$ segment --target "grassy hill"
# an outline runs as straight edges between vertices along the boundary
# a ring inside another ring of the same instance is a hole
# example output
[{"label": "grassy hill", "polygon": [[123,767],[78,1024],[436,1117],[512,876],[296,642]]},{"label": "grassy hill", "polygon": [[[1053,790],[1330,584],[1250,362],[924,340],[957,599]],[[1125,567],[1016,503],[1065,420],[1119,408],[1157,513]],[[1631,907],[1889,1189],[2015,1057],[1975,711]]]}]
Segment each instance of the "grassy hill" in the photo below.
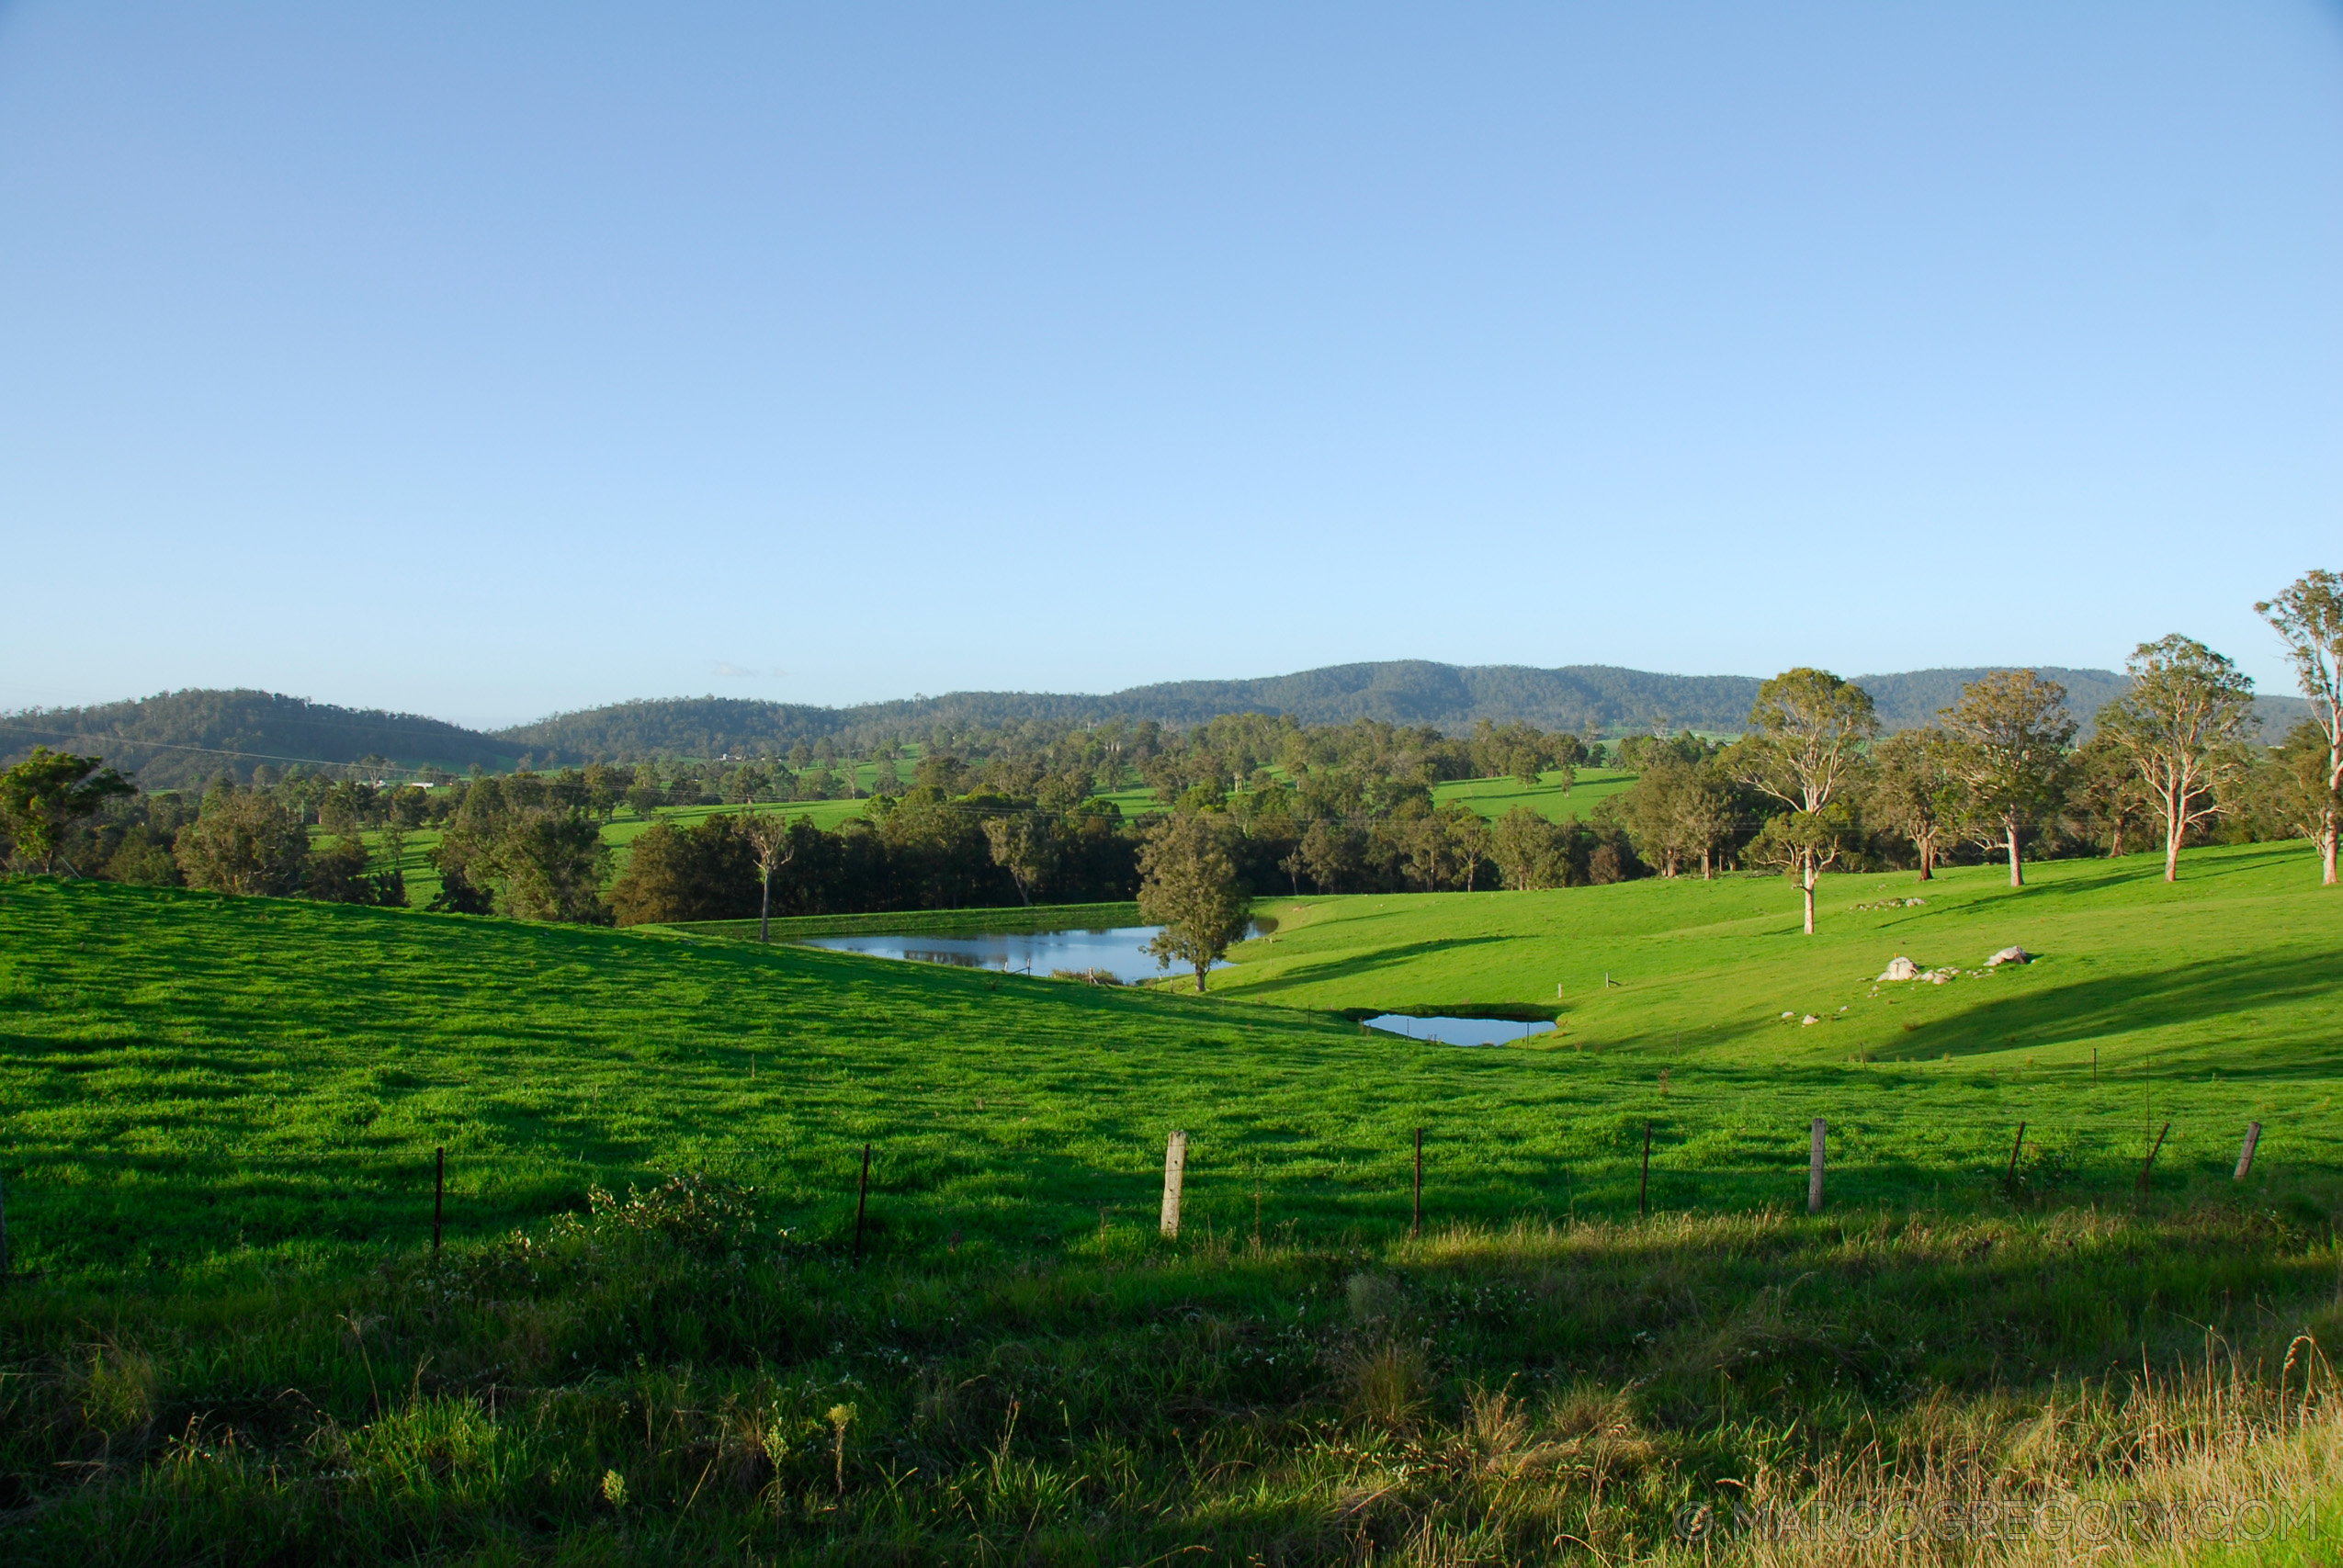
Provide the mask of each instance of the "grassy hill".
[{"label": "grassy hill", "polygon": [[[2336,965],[2343,957],[2343,902],[2319,890],[2299,849],[2255,846],[2194,852],[2168,889],[2148,859],[2044,865],[2021,893],[1965,869],[1920,888],[1907,876],[1830,879],[1818,938],[1797,935],[1794,891],[1778,879],[1631,884],[1599,889],[1273,901],[1274,934],[1242,947],[1203,1001],[874,961],[824,952],[34,879],[1,891],[12,1223],[20,1257],[64,1271],[243,1247],[318,1248],[413,1232],[415,1173],[439,1143],[454,1151],[463,1228],[486,1234],[574,1202],[585,1187],[697,1167],[752,1178],[817,1228],[839,1222],[845,1153],[876,1137],[891,1224],[929,1240],[954,1228],[1028,1238],[1146,1210],[1166,1129],[1195,1134],[1199,1213],[1233,1224],[1264,1179],[1282,1218],[1324,1233],[1398,1224],[1398,1169],[1409,1128],[1434,1127],[1437,1212],[1488,1219],[1625,1201],[1633,1132],[1656,1118],[1670,1189],[1703,1206],[1749,1206],[1796,1196],[1809,1118],[1839,1123],[1848,1190],[1882,1200],[1984,1201],[2017,1121],[2063,1149],[2078,1182],[2119,1189],[2150,1117],[2176,1122],[2159,1167],[2175,1182],[2217,1179],[2248,1119],[2264,1122],[2269,1169],[2319,1181],[2343,1167]],[[1563,1031],[1525,1047],[1468,1052],[1362,1033],[1341,1013],[1457,1008],[1561,1017]],[[1897,953],[1965,971],[1946,986],[1872,983]],[[1989,952],[2015,942],[2043,955],[2027,967],[1974,973]],[[1853,912],[1847,905],[1918,892],[1927,906]]]},{"label": "grassy hill", "polygon": [[[0,882],[0,1168],[18,1280],[0,1294],[0,1549],[13,1562],[677,1560],[1141,1562],[1204,1550],[1237,1561],[1786,1561],[1749,1532],[1680,1541],[1683,1521],[1746,1493],[1851,1508],[2062,1498],[2334,1500],[2343,1435],[2319,1360],[2307,1395],[2292,1337],[2340,1337],[2331,1216],[2343,1182],[2332,986],[2343,920],[2298,846],[2192,852],[2174,889],[2144,861],[2049,865],[2019,895],[1980,874],[1829,880],[1820,938],[1795,935],[1794,891],[1779,880],[1630,885],[1545,894],[1294,900],[1205,998],[902,964],[822,951],[36,879]],[[1551,1010],[1557,979],[1568,1032],[1528,1048],[1456,1050],[1363,1031],[1339,1010],[1468,1003]],[[2012,940],[2044,955],[2030,969],[1871,991],[1894,953],[1967,968]],[[1184,1235],[1154,1235],[1165,1134],[1192,1134]],[[1803,1215],[1808,1121],[1830,1119],[1829,1208]],[[431,1252],[432,1158],[448,1154],[446,1251]],[[865,1259],[850,1257],[863,1144],[874,1145]],[[2268,1127],[2253,1181],[2227,1179],[2246,1119]],[[1409,1238],[1414,1129],[1425,1128],[1424,1236]],[[2149,1122],[2174,1124],[2145,1195],[2134,1188]],[[1646,1126],[1653,1218],[1636,1217]],[[1918,891],[1923,908],[1848,908]],[[2030,1150],[2002,1180],[2019,1120]]]}]

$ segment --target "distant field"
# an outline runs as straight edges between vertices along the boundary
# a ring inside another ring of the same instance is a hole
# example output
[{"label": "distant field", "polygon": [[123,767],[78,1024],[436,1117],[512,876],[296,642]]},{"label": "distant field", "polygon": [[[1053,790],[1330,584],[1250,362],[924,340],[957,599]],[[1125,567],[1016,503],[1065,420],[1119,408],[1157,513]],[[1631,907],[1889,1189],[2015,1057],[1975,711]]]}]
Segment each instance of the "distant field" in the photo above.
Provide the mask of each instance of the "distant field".
[{"label": "distant field", "polygon": [[1539,784],[1527,787],[1512,777],[1464,780],[1439,784],[1433,792],[1435,801],[1461,800],[1486,818],[1495,819],[1517,805],[1526,805],[1554,822],[1587,818],[1600,800],[1624,791],[1639,774],[1618,769],[1590,768],[1578,770],[1573,786],[1566,794],[1558,771],[1543,773]]},{"label": "distant field", "polygon": [[[1525,788],[1513,779],[1470,780],[1438,786],[1435,799],[1461,798],[1492,819],[1518,803],[1526,803],[1556,821],[1586,815],[1597,800],[1625,788],[1636,775],[1613,770],[1581,771],[1576,787],[1566,796],[1552,773],[1535,788]],[[436,829],[422,829],[407,835],[402,868],[412,904],[420,908],[437,895],[441,883],[428,855],[442,837]],[[792,820],[804,817],[826,831],[866,813],[871,801],[865,799],[761,805],[759,809],[777,812]],[[629,807],[621,807],[602,832],[614,850],[613,876],[623,872],[632,843],[651,824]],[[1102,794],[1129,818],[1162,808],[1149,789],[1142,786]],[[709,816],[741,810],[736,805],[660,807],[655,816],[686,828]],[[875,779],[875,766],[866,763],[857,769],[863,788]],[[367,831],[361,838],[379,852],[379,834]],[[313,829],[313,839],[326,837]]]}]

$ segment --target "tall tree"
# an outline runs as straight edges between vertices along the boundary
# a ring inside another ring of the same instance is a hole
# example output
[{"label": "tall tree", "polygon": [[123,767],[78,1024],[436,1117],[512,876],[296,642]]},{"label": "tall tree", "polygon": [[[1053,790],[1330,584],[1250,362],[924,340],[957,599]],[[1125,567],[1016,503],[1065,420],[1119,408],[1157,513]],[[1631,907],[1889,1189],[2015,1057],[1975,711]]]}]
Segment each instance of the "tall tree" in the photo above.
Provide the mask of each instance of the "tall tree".
[{"label": "tall tree", "polygon": [[2243,746],[2253,726],[2253,682],[2226,658],[2194,639],[2172,633],[2154,643],[2142,643],[2126,663],[2132,684],[2124,695],[2100,711],[2099,724],[2130,757],[2166,829],[2166,881],[2176,881],[2181,843],[2190,827],[2224,811],[2223,785],[2244,766]]},{"label": "tall tree", "polygon": [[2073,752],[2066,807],[2081,830],[2095,841],[2105,840],[2111,858],[2122,858],[2127,836],[2150,815],[2150,803],[2130,753],[2103,728]]},{"label": "tall tree", "polygon": [[12,838],[17,854],[39,861],[43,874],[51,873],[65,839],[82,821],[96,814],[108,798],[134,794],[133,786],[114,769],[103,765],[101,758],[55,752],[38,745],[28,758],[0,774],[0,823]]},{"label": "tall tree", "polygon": [[1179,813],[1167,818],[1149,832],[1138,857],[1142,878],[1138,898],[1141,919],[1162,928],[1149,944],[1149,951],[1165,966],[1176,962],[1193,965],[1198,993],[1205,991],[1207,972],[1250,928],[1250,908],[1223,840],[1224,819],[1205,814]]},{"label": "tall tree", "polygon": [[2321,856],[2323,885],[2333,886],[2337,883],[2337,840],[2343,819],[2336,803],[2343,800],[2343,576],[2315,569],[2296,581],[2275,599],[2254,606],[2281,635],[2303,691],[2327,744],[2326,801],[2313,834]]},{"label": "tall tree", "polygon": [[751,811],[743,814],[741,828],[758,873],[760,885],[759,942],[768,942],[772,880],[776,872],[795,858],[797,838],[779,813],[761,814]]},{"label": "tall tree", "polygon": [[1033,811],[985,818],[983,828],[993,863],[1008,873],[1024,906],[1031,907],[1033,890],[1045,878],[1053,857],[1054,840],[1048,823]]},{"label": "tall tree", "polygon": [[1919,880],[1930,881],[1943,839],[1954,830],[1963,815],[1964,784],[1952,766],[1952,742],[1945,731],[1933,726],[1897,732],[1875,749],[1866,816],[1912,842],[1919,862]]},{"label": "tall tree", "polygon": [[1703,881],[1714,877],[1716,849],[1727,838],[1732,823],[1732,802],[1727,782],[1713,761],[1690,761],[1673,751],[1661,751],[1655,756],[1635,784],[1619,797],[1619,815],[1643,860],[1658,865],[1663,877],[1673,877],[1696,858]]},{"label": "tall tree", "polygon": [[1493,829],[1488,820],[1461,802],[1452,801],[1444,805],[1436,815],[1436,819],[1443,820],[1468,892],[1476,890],[1478,869],[1482,862],[1491,855],[1494,846]]},{"label": "tall tree", "polygon": [[1560,833],[1555,825],[1527,805],[1514,805],[1498,821],[1493,831],[1492,854],[1505,881],[1517,891],[1527,891],[1559,880]]},{"label": "tall tree", "polygon": [[2021,836],[2025,829],[2056,804],[2065,774],[2066,752],[2077,728],[2065,709],[2066,688],[2028,670],[1998,671],[1965,687],[1959,703],[1941,714],[1955,743],[1954,766],[1967,786],[1975,818],[1993,830],[1995,847],[2006,849],[2011,886],[2022,886]]},{"label": "tall tree", "polygon": [[174,848],[176,861],[189,886],[232,894],[286,896],[298,892],[307,874],[311,849],[307,830],[293,813],[260,792],[219,786],[207,794],[198,819],[179,830]]},{"label": "tall tree", "polygon": [[1790,807],[1787,818],[1775,818],[1760,838],[1772,855],[1798,877],[1804,898],[1804,931],[1815,932],[1815,891],[1820,874],[1836,861],[1853,820],[1839,795],[1862,761],[1862,749],[1881,728],[1871,696],[1862,689],[1828,671],[1801,667],[1765,682],[1750,711],[1749,734],[1739,745],[1737,773],[1744,783]]},{"label": "tall tree", "polygon": [[2271,834],[2309,839],[2325,858],[2330,844],[2320,836],[2329,829],[2343,807],[2330,769],[2328,735],[2322,722],[2312,717],[2300,722],[2270,753],[2267,767],[2258,771],[2258,782],[2263,786],[2260,815]]}]

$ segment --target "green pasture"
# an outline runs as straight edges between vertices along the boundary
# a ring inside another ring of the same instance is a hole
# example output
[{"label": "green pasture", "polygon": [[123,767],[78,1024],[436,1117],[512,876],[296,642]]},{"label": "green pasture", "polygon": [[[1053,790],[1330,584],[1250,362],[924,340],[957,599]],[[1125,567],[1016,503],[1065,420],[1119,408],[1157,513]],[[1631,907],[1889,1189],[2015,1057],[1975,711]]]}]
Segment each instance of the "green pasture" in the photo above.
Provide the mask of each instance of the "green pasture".
[{"label": "green pasture", "polygon": [[[2149,859],[2043,865],[2022,893],[1965,870],[1919,890],[1908,876],[1829,878],[1820,937],[1796,935],[1794,890],[1777,878],[1641,884],[1549,892],[1275,901],[1273,935],[1241,947],[1207,998],[1004,976],[779,946],[33,879],[0,889],[0,1088],[12,1232],[23,1258],[59,1271],[193,1264],[245,1248],[303,1254],[413,1241],[430,1150],[449,1147],[460,1232],[481,1235],[577,1206],[586,1188],[702,1167],[756,1182],[796,1226],[832,1235],[849,1212],[852,1156],[869,1139],[889,1245],[926,1248],[955,1229],[1008,1245],[1047,1244],[1149,1209],[1167,1131],[1189,1130],[1199,1224],[1246,1221],[1257,1184],[1271,1214],[1308,1235],[1387,1235],[1406,1223],[1406,1152],[1413,1127],[1429,1128],[1428,1201],[1438,1215],[1488,1221],[1632,1208],[1643,1124],[1654,1125],[1654,1200],[1666,1209],[1747,1209],[1801,1198],[1810,1118],[1830,1119],[1834,1197],[1851,1203],[1993,1205],[2015,1124],[2027,1122],[2036,1177],[2076,1201],[2124,1196],[2153,1123],[2172,1121],[2156,1190],[2219,1190],[2247,1121],[2267,1126],[2255,1191],[2323,1193],[2343,1165],[2335,987],[2343,912],[2299,847],[2196,851],[2168,889]],[[1343,1010],[1558,1010],[1564,1032],[1500,1050],[1432,1046],[1362,1030]],[[2043,954],[2036,964],[1933,985],[1872,986],[1894,954],[1968,970],[2012,942]],[[1852,913],[1848,905],[1919,890],[1927,908]]]},{"label": "green pasture", "polygon": [[[1795,890],[1778,879],[1264,903],[1276,923],[1205,997],[972,972],[675,931],[616,931],[35,878],[0,881],[0,1162],[16,1277],[0,1295],[0,1556],[12,1562],[683,1561],[1759,1562],[1799,1558],[1670,1534],[1687,1507],[1813,1495],[1828,1464],[1930,1475],[1952,1495],[2279,1496],[2333,1505],[2336,1472],[2287,1458],[2335,1450],[2332,1377],[2313,1402],[2294,1336],[2339,1338],[2332,1220],[2343,1183],[2333,987],[2343,905],[2298,845],[2192,851],[2174,888],[2152,859],[2042,866],[2020,893],[1981,873],[1827,880],[1821,937],[1797,935]],[[1345,1009],[1546,1010],[1568,1027],[1527,1047],[1459,1050],[1364,1031]],[[1896,953],[1966,970],[2010,941],[2043,954],[2031,968],[1871,991]],[[1191,1134],[1183,1235],[1155,1235],[1165,1134]],[[1828,1118],[1828,1206],[1804,1214],[1809,1121]],[[448,1171],[446,1252],[431,1251],[433,1153]],[[852,1258],[858,1163],[873,1148],[865,1258]],[[1423,1129],[1425,1235],[1409,1237],[1413,1135]],[[2245,1122],[2267,1127],[2252,1179],[2230,1179]],[[2187,1404],[2179,1379],[2212,1363],[2221,1401]],[[2186,1427],[2204,1444],[2176,1469],[2159,1435]],[[2171,1134],[2141,1190],[2144,1145],[2167,1120]]]},{"label": "green pasture", "polygon": [[1436,804],[1458,799],[1492,821],[1515,807],[1524,805],[1555,822],[1588,818],[1600,800],[1624,792],[1639,774],[1618,769],[1589,768],[1579,770],[1571,786],[1566,791],[1560,772],[1545,772],[1535,785],[1525,785],[1513,777],[1471,779],[1441,784],[1432,790]]},{"label": "green pasture", "polygon": [[[1563,1024],[1545,1049],[1635,1053],[1784,1068],[1853,1060],[1909,1071],[1951,1067],[2067,1082],[2088,1073],[2095,1051],[2103,1076],[2134,1070],[2241,1079],[2325,1077],[2337,1067],[2343,896],[2318,886],[2315,861],[2299,843],[2191,850],[2177,884],[2164,883],[2160,854],[2036,863],[2019,890],[1997,866],[1947,868],[1924,885],[1908,873],[1826,877],[1817,894],[1817,934],[1800,934],[1798,889],[1782,876],[1748,874],[1545,891],[1265,900],[1275,931],[1232,953],[1239,964],[1213,982],[1233,998],[1308,1009],[1539,1010]],[[1874,981],[1896,955],[1961,974],[1944,985]],[[2036,963],[1986,971],[1986,958],[2011,944],[2039,955]]]}]

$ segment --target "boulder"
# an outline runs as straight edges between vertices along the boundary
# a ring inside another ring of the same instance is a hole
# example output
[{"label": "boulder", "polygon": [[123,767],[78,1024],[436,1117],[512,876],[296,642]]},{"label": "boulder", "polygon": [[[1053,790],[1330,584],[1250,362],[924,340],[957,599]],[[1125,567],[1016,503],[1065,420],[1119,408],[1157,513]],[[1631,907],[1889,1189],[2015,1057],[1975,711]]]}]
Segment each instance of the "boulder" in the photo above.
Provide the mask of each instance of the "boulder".
[{"label": "boulder", "polygon": [[1899,955],[1893,959],[1885,970],[1878,977],[1879,982],[1905,981],[1916,978],[1919,972],[1914,962],[1907,956]]},{"label": "boulder", "polygon": [[2013,945],[1996,952],[1986,962],[1986,967],[1991,968],[2009,964],[2025,964],[2032,962],[2033,956],[2021,947]]}]

